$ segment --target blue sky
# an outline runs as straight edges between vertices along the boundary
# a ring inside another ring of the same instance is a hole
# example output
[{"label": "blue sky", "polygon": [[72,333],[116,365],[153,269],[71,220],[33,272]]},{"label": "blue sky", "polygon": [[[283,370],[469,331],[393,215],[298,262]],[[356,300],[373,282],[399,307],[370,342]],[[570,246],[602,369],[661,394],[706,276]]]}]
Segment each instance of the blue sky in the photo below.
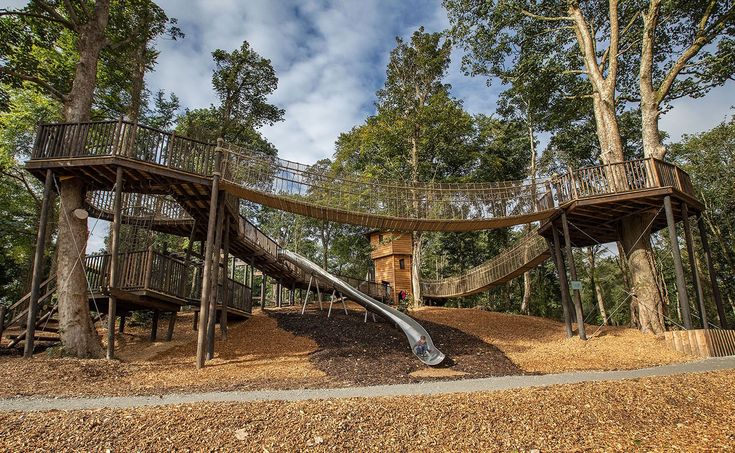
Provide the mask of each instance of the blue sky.
[{"label": "blue sky", "polygon": [[[205,107],[216,101],[211,86],[211,51],[217,48],[233,50],[246,40],[264,57],[271,59],[279,78],[279,87],[270,100],[286,110],[285,121],[261,130],[278,149],[281,157],[307,163],[332,155],[337,136],[361,122],[374,111],[375,92],[383,85],[389,53],[394,46],[396,36],[408,37],[422,24],[429,31],[440,31],[448,27],[448,20],[439,0],[286,1],[260,0],[239,1],[235,0],[160,0],[160,4],[170,16],[177,18],[187,38],[175,42],[164,40],[159,41],[160,56],[156,70],[147,77],[150,88],[176,92],[185,108]],[[733,113],[730,108],[735,102],[731,83],[700,99],[687,99],[676,102],[673,109],[662,118],[662,126],[675,141],[683,134],[707,130]],[[488,87],[484,79],[464,77],[460,67],[461,51],[455,49],[447,80],[453,87],[452,94],[462,100],[471,113],[493,113],[500,86]]]},{"label": "blue sky", "polygon": [[[168,15],[177,18],[187,38],[177,41],[159,40],[160,55],[155,70],[146,77],[150,89],[177,93],[184,108],[206,107],[216,101],[211,87],[212,51],[218,48],[230,51],[239,47],[245,39],[264,57],[271,59],[279,78],[279,87],[270,100],[286,110],[285,121],[262,129],[263,134],[278,148],[281,157],[306,163],[332,156],[338,135],[363,122],[374,110],[375,92],[383,85],[389,53],[394,46],[396,36],[409,37],[421,24],[429,31],[440,31],[448,27],[448,20],[439,0],[351,0],[339,1],[317,0],[294,1],[266,0],[158,0]],[[686,133],[695,133],[709,129],[734,113],[730,108],[735,102],[735,83],[729,83],[703,98],[679,100],[660,122],[674,142]],[[461,51],[455,49],[447,80],[453,87],[452,92],[470,112],[492,114],[500,87],[496,85],[488,87],[484,79],[464,77],[460,67]],[[90,251],[98,248],[106,231],[106,225],[99,225],[90,238]],[[5,6],[19,7],[28,2],[20,0],[5,0]]]}]

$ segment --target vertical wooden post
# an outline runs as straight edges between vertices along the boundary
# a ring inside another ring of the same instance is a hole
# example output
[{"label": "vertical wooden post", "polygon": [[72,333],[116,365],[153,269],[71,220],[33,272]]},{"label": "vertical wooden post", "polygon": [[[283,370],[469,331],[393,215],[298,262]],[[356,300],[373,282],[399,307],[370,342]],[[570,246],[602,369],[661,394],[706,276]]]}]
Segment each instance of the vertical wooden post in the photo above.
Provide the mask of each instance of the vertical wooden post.
[{"label": "vertical wooden post", "polygon": [[281,279],[279,279],[276,285],[276,306],[281,309],[282,303],[282,283]]},{"label": "vertical wooden post", "polygon": [[264,273],[262,273],[261,284],[260,293],[261,291],[261,310],[265,310],[266,305],[265,296],[266,298],[267,284],[267,275]]},{"label": "vertical wooden post", "polygon": [[172,339],[173,334],[175,326],[175,324],[177,316],[177,311],[172,311],[169,320],[168,329],[166,337],[166,341],[171,341]]},{"label": "vertical wooden post", "polygon": [[[574,260],[566,213],[562,210],[561,218],[568,265],[572,281],[576,281],[577,279],[576,265]],[[572,292],[579,337],[583,340],[587,340],[584,323],[584,316],[581,303],[581,296],[578,289],[573,289]]]},{"label": "vertical wooden post", "polygon": [[152,324],[150,336],[150,341],[154,342],[157,338],[157,333],[160,314],[160,311],[156,308],[153,312]]},{"label": "vertical wooden post", "polygon": [[4,305],[0,305],[0,338],[1,338],[4,331],[5,322],[6,306]]},{"label": "vertical wooden post", "polygon": [[38,308],[38,301],[40,294],[40,286],[43,273],[43,259],[45,248],[46,233],[51,200],[51,191],[53,179],[53,173],[49,168],[46,172],[42,204],[39,220],[35,252],[33,266],[31,292],[28,307],[26,330],[26,339],[24,347],[24,357],[29,358],[33,356],[35,333],[35,327]]},{"label": "vertical wooden post", "polygon": [[198,331],[198,325],[199,315],[199,311],[194,311],[193,324],[193,329],[194,331]]},{"label": "vertical wooden post", "polygon": [[194,238],[196,230],[197,224],[196,220],[194,220],[187,247],[184,262],[184,273],[181,284],[181,287],[179,291],[183,299],[185,299],[189,296],[189,292],[186,291],[186,287],[190,280],[191,276],[189,271],[189,267],[193,248]]},{"label": "vertical wooden post", "polygon": [[[212,259],[213,260],[212,281],[212,286],[213,290],[210,296],[209,307],[209,315],[206,326],[207,336],[207,359],[211,360],[214,356],[215,329],[217,318],[217,302],[225,303],[219,299],[222,295],[219,289],[220,281],[222,254],[221,250],[222,246],[223,228],[227,221],[225,213],[225,208],[224,197],[220,197],[217,218],[217,227],[216,236]],[[223,280],[226,280],[226,274],[223,274]]]},{"label": "vertical wooden post", "polygon": [[671,200],[671,196],[664,196],[664,205],[668,227],[669,238],[671,245],[676,277],[676,283],[679,299],[679,305],[683,324],[686,329],[691,329],[692,327],[688,298],[686,288],[686,284],[676,230]]},{"label": "vertical wooden post", "polygon": [[[223,296],[220,322],[221,338],[226,341],[227,337],[227,329],[228,315],[227,310],[228,302],[228,298],[231,297],[229,290],[229,279],[228,274],[230,242],[230,230],[229,225],[225,221],[224,244],[224,260],[223,279],[224,283],[223,288]],[[235,267],[233,261],[232,272],[233,272],[232,279],[234,283],[234,273]]]},{"label": "vertical wooden post", "polygon": [[693,283],[695,294],[697,301],[697,306],[703,329],[708,329],[709,327],[701,283],[697,269],[695,253],[689,220],[689,215],[687,203],[682,200],[682,212],[686,246],[689,259],[690,271],[692,274]]},{"label": "vertical wooden post", "polygon": [[251,290],[255,288],[253,288],[254,282],[254,274],[255,270],[254,265],[254,259],[255,258],[251,257],[250,267],[250,271],[248,277],[248,285],[251,289]]},{"label": "vertical wooden post", "polygon": [[705,253],[705,258],[711,283],[713,297],[717,308],[720,327],[722,329],[728,329],[722,298],[717,280],[717,273],[712,258],[705,224],[701,214],[698,220],[698,225],[702,247]]},{"label": "vertical wooden post", "polygon": [[560,247],[560,242],[558,230],[552,222],[552,227],[553,241],[550,248],[552,248],[552,256],[559,276],[562,301],[562,307],[565,326],[567,337],[570,338],[573,336],[573,331],[570,311],[571,303],[569,292],[568,282]]},{"label": "vertical wooden post", "polygon": [[[212,260],[216,226],[216,215],[218,208],[220,168],[222,157],[222,151],[218,148],[216,152],[216,158],[212,181],[212,190],[210,198],[210,205],[207,229],[207,235],[206,246],[204,256],[204,266],[202,274],[202,290],[200,300],[199,321],[203,326],[207,326],[207,319],[211,289]],[[199,328],[197,339],[197,368],[201,368],[204,366],[206,353],[206,328]]]},{"label": "vertical wooden post", "polygon": [[296,289],[295,286],[295,282],[293,282],[291,286],[289,298],[289,304],[292,306],[296,305],[295,304],[295,293]]},{"label": "vertical wooden post", "polygon": [[121,334],[125,333],[124,332],[126,320],[127,313],[124,313],[124,312],[120,314],[119,328],[118,331]]}]

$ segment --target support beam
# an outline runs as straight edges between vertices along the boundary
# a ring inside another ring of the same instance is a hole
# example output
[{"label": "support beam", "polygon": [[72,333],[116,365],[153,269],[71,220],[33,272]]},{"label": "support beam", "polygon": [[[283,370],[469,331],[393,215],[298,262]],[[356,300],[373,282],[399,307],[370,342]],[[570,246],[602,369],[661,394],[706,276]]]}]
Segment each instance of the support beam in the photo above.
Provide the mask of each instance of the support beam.
[{"label": "support beam", "polygon": [[[228,299],[230,297],[228,274],[230,242],[230,231],[229,224],[225,221],[224,244],[224,262],[223,277],[222,306],[220,320],[220,328],[222,341],[227,339],[227,333],[228,311],[227,313]],[[232,271],[232,279],[234,283],[234,276],[235,268],[233,260]]]},{"label": "support beam", "polygon": [[[562,210],[561,217],[568,265],[572,281],[576,281],[578,280],[569,232],[568,222],[565,211]],[[572,290],[574,306],[576,315],[576,322],[580,339],[587,340],[584,323],[584,316],[582,308],[580,291],[577,289]]]},{"label": "support beam", "polygon": [[200,311],[194,311],[193,322],[193,329],[194,331],[198,331],[199,312]]},{"label": "support beam", "polygon": [[153,310],[152,327],[151,325],[150,341],[153,342],[157,340],[157,333],[160,315],[160,311],[157,309]]},{"label": "support beam", "polygon": [[569,290],[567,277],[563,259],[561,252],[559,235],[558,230],[552,222],[552,227],[553,241],[551,241],[550,247],[552,250],[552,257],[559,276],[561,294],[562,298],[562,308],[567,338],[571,338],[574,334],[572,324],[570,311],[571,303],[571,299],[569,294]]},{"label": "support beam", "polygon": [[120,316],[119,327],[118,332],[121,334],[125,333],[124,332],[127,315],[127,313],[121,313]]},{"label": "support beam", "polygon": [[671,196],[664,196],[664,205],[666,216],[669,236],[673,258],[676,277],[676,284],[678,293],[679,305],[683,324],[686,329],[691,329],[692,325],[686,286],[686,282],[683,268],[673,212],[671,200]]},{"label": "support beam", "polygon": [[[216,225],[216,214],[218,209],[219,181],[221,175],[220,171],[222,158],[222,150],[218,148],[216,152],[215,165],[213,175],[209,214],[207,229],[207,235],[206,246],[204,256],[204,266],[202,274],[202,291],[200,301],[199,317],[204,328],[198,329],[197,344],[197,368],[201,368],[204,366],[206,354],[206,331],[207,311],[209,307],[209,301],[211,290],[211,278],[212,266],[211,257],[214,245]],[[222,144],[218,139],[218,145]]]},{"label": "support beam", "polygon": [[177,317],[177,311],[172,311],[169,320],[167,333],[166,337],[166,341],[171,341],[174,332],[175,324]]},{"label": "support beam", "polygon": [[701,215],[697,221],[700,234],[700,238],[705,255],[706,264],[708,268],[708,271],[712,288],[712,293],[717,309],[720,327],[723,329],[727,329],[728,327],[721,295],[717,279],[717,274],[711,254],[705,223]]},{"label": "support beam", "polygon": [[267,279],[267,275],[263,272],[261,280],[260,294],[261,310],[265,310],[266,302]]},{"label": "support beam", "polygon": [[38,308],[38,301],[40,294],[40,288],[43,272],[43,260],[45,248],[46,233],[51,202],[51,191],[53,179],[53,173],[49,168],[46,173],[41,210],[39,220],[33,266],[31,291],[29,301],[26,328],[26,339],[24,349],[24,357],[28,358],[32,357],[34,349],[35,327]]},{"label": "support beam", "polygon": [[193,249],[194,240],[197,224],[196,218],[193,222],[186,251],[184,262],[184,277],[181,284],[180,293],[184,298],[189,298],[191,291],[187,291],[187,285],[190,284],[191,276],[189,270],[189,266]]},{"label": "support beam", "polygon": [[[113,221],[111,227],[110,256],[109,277],[109,288],[116,289],[118,285],[118,273],[119,251],[122,205],[122,188],[123,168],[119,166],[116,170],[115,190],[113,204]],[[109,360],[114,359],[115,341],[115,328],[117,301],[117,297],[113,295],[113,291],[111,291],[108,300],[107,346],[106,357]]]},{"label": "support beam", "polygon": [[[210,296],[208,316],[206,327],[207,333],[207,360],[214,358],[214,351],[216,319],[218,301],[222,295],[220,288],[220,279],[222,259],[221,248],[222,250],[223,228],[227,221],[227,217],[225,214],[224,194],[220,197],[217,218],[217,227],[215,243],[213,251],[212,260],[213,269],[212,272],[212,292]],[[224,275],[222,280],[226,280],[226,273]]]},{"label": "support beam", "polygon": [[689,219],[688,205],[682,200],[682,212],[686,246],[689,259],[690,271],[692,274],[692,278],[695,294],[697,301],[697,306],[703,329],[708,329],[709,326],[699,274],[697,270],[696,259]]}]

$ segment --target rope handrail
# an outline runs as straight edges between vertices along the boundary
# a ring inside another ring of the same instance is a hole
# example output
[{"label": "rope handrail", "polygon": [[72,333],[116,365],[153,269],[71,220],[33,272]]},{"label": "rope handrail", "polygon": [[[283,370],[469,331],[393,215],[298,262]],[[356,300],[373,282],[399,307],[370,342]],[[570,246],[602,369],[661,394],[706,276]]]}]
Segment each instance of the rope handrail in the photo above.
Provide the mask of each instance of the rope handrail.
[{"label": "rope handrail", "polygon": [[524,223],[549,217],[562,204],[576,199],[663,187],[672,187],[694,197],[689,175],[678,167],[656,159],[648,158],[570,170],[567,174],[512,181],[480,182],[438,182],[400,183],[340,175],[317,167],[283,159],[222,142],[217,145],[121,120],[96,122],[44,124],[40,126],[31,160],[42,159],[98,156],[120,156],[209,178],[214,171],[214,154],[223,154],[221,173],[233,195],[275,208],[322,219],[382,228],[434,231],[466,231]]}]

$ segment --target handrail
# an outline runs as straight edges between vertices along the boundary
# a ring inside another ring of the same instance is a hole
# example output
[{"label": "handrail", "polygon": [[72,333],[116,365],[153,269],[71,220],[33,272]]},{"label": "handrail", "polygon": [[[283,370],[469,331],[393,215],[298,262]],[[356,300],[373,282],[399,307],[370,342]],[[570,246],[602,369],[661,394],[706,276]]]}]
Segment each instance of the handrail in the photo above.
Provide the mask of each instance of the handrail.
[{"label": "handrail", "polygon": [[51,158],[116,155],[205,177],[212,177],[215,152],[223,154],[221,173],[235,195],[277,208],[313,217],[369,226],[381,225],[416,230],[461,231],[521,223],[548,217],[562,204],[577,199],[670,186],[693,197],[690,178],[683,170],[660,160],[648,158],[582,168],[557,176],[540,177],[532,180],[467,183],[398,183],[350,178],[322,171],[315,167],[266,155],[229,144],[219,146],[125,121],[98,122],[46,124],[40,126],[31,160]]},{"label": "handrail", "polygon": [[534,230],[518,240],[514,244],[484,263],[472,268],[460,275],[439,279],[421,279],[422,294],[427,297],[434,298],[444,298],[464,296],[474,294],[505,280],[524,266],[548,255],[548,246],[545,239]]}]

